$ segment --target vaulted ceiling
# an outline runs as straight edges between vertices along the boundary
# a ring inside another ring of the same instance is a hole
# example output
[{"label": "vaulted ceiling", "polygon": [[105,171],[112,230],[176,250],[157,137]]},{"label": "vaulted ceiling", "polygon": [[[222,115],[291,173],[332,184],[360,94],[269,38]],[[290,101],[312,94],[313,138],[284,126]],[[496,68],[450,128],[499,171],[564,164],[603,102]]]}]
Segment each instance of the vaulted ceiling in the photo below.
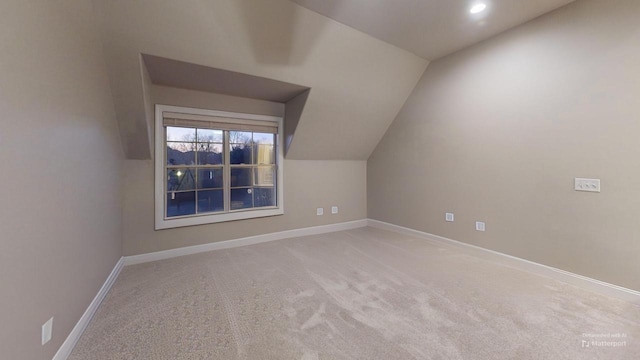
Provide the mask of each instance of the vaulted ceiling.
[{"label": "vaulted ceiling", "polygon": [[[303,6],[344,24],[418,55],[429,60],[434,60],[483,40],[574,1],[575,0],[291,0]],[[469,13],[470,6],[481,2],[487,6],[485,10],[474,15]]]},{"label": "vaulted ceiling", "polygon": [[[103,47],[123,145],[127,157],[133,159],[151,159],[153,116],[146,90],[149,79],[174,86],[214,92],[220,89],[240,89],[248,97],[257,96],[264,100],[279,101],[282,88],[278,85],[270,91],[267,84],[286,83],[285,89],[308,89],[293,102],[296,108],[289,112],[297,119],[285,119],[285,128],[295,129],[295,134],[288,134],[287,159],[325,159],[366,160],[398,113],[429,63],[427,58],[437,57],[569,2],[565,0],[538,0],[534,1],[494,0],[483,20],[469,23],[466,0],[258,0],[93,0],[102,34]],[[175,61],[167,74],[149,74],[143,56],[148,60],[161,58]],[[259,86],[251,91],[220,82],[237,80]],[[190,74],[192,68],[207,76]],[[287,120],[295,125],[287,128]]]},{"label": "vaulted ceiling", "polygon": [[129,158],[148,159],[151,155],[152,119],[146,106],[142,79],[145,73],[141,53],[212,68],[241,73],[307,87],[311,89],[287,155],[290,159],[367,159],[412,90],[427,66],[427,61],[408,52],[336,22],[287,0],[94,0],[94,7],[101,22],[104,50],[118,119],[125,152]]}]

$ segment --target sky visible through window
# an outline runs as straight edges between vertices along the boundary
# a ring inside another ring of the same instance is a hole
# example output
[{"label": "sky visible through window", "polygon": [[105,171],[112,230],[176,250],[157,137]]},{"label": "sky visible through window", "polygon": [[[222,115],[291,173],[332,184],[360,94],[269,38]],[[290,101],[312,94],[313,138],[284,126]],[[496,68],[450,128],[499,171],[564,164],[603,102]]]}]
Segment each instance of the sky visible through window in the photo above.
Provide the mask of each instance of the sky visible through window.
[{"label": "sky visible through window", "polygon": [[[225,211],[225,185],[229,190],[227,209],[231,211],[276,206],[276,171],[274,142],[275,134],[265,133],[177,127],[166,127],[166,167],[167,179],[166,188],[167,196],[166,217],[184,216]],[[225,159],[225,145],[229,147],[229,160]],[[225,176],[229,176],[228,186],[225,183]],[[228,138],[228,144],[225,144],[225,134]]]}]

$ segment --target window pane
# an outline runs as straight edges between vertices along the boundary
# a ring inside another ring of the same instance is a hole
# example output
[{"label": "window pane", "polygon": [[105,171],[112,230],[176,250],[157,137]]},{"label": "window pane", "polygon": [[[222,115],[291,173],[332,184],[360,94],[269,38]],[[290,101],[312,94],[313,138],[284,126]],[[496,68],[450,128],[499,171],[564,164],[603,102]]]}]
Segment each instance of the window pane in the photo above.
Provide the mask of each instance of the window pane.
[{"label": "window pane", "polygon": [[254,188],[254,207],[276,206],[276,201],[275,190],[274,186],[269,188]]},{"label": "window pane", "polygon": [[192,141],[192,142],[196,140],[196,130],[193,128],[169,127],[166,128],[167,134],[167,141],[185,141],[187,142]]},{"label": "window pane", "polygon": [[243,144],[231,144],[230,153],[230,164],[252,164],[251,157],[251,146]]},{"label": "window pane", "polygon": [[210,168],[205,169],[198,169],[198,189],[223,188],[223,170],[220,168]]},{"label": "window pane", "polygon": [[191,190],[195,189],[195,179],[196,174],[194,168],[179,168],[175,169],[167,169],[167,191],[176,191]]},{"label": "window pane", "polygon": [[195,155],[196,143],[167,143],[167,165],[191,165],[195,164]]},{"label": "window pane", "polygon": [[253,139],[254,143],[260,144],[273,145],[274,143],[275,136],[274,134],[266,133],[253,133]]},{"label": "window pane", "polygon": [[275,167],[256,167],[255,170],[255,180],[254,184],[258,186],[273,186],[275,177]]},{"label": "window pane", "polygon": [[275,164],[274,149],[273,145],[264,145],[260,144],[258,145],[254,145],[254,160],[256,164]]},{"label": "window pane", "polygon": [[233,131],[229,131],[229,142],[232,144],[250,144],[252,141],[252,132]]},{"label": "window pane", "polygon": [[204,143],[198,143],[197,147],[198,151],[198,165],[218,165],[223,163],[222,144]]},{"label": "window pane", "polygon": [[195,192],[191,192],[177,193],[171,192],[167,194],[167,217],[190,215],[195,214]]},{"label": "window pane", "polygon": [[201,129],[197,129],[197,141],[200,142],[216,142],[221,143],[223,140],[223,134],[222,130]]},{"label": "window pane", "polygon": [[210,190],[206,191],[198,191],[198,213],[224,211],[223,196],[223,190]]},{"label": "window pane", "polygon": [[231,187],[252,186],[251,176],[252,172],[252,168],[231,168]]},{"label": "window pane", "polygon": [[233,210],[253,207],[253,189],[231,189],[231,209]]}]

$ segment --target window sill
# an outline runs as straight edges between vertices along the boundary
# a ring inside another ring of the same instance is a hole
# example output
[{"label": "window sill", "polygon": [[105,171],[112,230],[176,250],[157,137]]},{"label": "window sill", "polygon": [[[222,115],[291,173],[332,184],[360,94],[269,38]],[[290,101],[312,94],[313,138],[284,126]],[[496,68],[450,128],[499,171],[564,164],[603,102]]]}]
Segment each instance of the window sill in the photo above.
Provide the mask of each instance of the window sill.
[{"label": "window sill", "polygon": [[157,218],[155,224],[155,230],[159,230],[182,227],[217,223],[249,219],[282,215],[284,214],[284,208],[270,208],[272,209],[256,210],[251,210],[218,214],[185,217],[179,218],[171,218],[167,219],[163,218]]}]

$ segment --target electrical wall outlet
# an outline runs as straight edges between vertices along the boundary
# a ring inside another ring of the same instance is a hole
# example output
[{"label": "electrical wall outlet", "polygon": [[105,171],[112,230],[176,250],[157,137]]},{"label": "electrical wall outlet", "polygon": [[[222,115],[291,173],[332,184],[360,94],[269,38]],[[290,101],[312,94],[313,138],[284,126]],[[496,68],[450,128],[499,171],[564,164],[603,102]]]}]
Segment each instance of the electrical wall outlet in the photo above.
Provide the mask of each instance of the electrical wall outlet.
[{"label": "electrical wall outlet", "polygon": [[332,206],[331,209],[331,213],[334,214],[338,214],[338,206]]},{"label": "electrical wall outlet", "polygon": [[52,329],[53,317],[46,322],[46,323],[42,325],[42,345],[44,345],[51,340],[52,336]]},{"label": "electrical wall outlet", "polygon": [[454,220],[454,214],[452,213],[446,213],[445,216],[445,221],[449,222],[453,222]]},{"label": "electrical wall outlet", "polygon": [[485,222],[478,222],[480,221],[476,222],[476,230],[478,231],[480,231],[484,232],[485,230]]},{"label": "electrical wall outlet", "polygon": [[574,188],[576,191],[597,192],[599,193],[601,189],[600,184],[600,179],[577,178],[575,178],[574,183]]},{"label": "electrical wall outlet", "polygon": [[324,209],[320,207],[318,208],[317,209],[317,216],[322,216],[324,213]]}]

